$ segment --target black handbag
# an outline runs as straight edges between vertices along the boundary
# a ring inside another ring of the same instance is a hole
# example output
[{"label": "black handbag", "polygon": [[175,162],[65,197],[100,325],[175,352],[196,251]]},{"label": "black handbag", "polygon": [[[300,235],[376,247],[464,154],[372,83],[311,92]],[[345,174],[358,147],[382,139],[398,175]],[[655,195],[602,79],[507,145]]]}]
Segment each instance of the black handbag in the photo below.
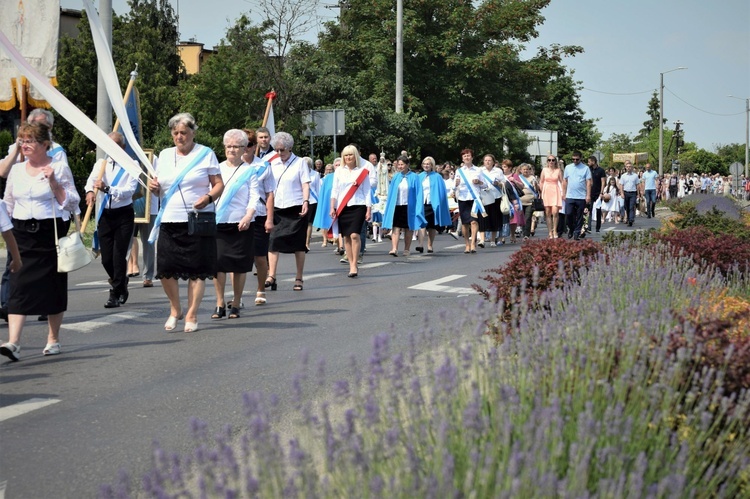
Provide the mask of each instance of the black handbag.
[{"label": "black handbag", "polygon": [[545,209],[543,201],[541,198],[536,197],[533,199],[532,206],[532,211],[545,211]]},{"label": "black handbag", "polygon": [[212,237],[216,235],[216,216],[215,212],[203,212],[191,211],[188,215],[188,235],[202,237]]}]

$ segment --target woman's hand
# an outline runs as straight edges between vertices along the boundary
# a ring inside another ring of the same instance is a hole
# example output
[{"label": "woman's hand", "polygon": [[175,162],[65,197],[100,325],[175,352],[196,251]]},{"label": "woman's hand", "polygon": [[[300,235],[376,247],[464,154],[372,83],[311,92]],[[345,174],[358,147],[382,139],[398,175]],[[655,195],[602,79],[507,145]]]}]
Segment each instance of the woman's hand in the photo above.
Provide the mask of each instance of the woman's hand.
[{"label": "woman's hand", "polygon": [[240,231],[244,231],[249,229],[250,227],[252,215],[245,215],[240,221],[238,225],[238,230]]},{"label": "woman's hand", "polygon": [[148,184],[148,188],[151,193],[155,195],[159,195],[160,191],[160,185],[157,177],[152,177],[151,179],[150,177]]},{"label": "woman's hand", "polygon": [[212,197],[211,199],[210,194],[207,194],[202,196],[193,204],[193,208],[197,210],[203,209],[207,206],[212,202]]},{"label": "woman's hand", "polygon": [[371,207],[368,206],[366,210],[366,213],[365,220],[369,222],[371,219]]}]

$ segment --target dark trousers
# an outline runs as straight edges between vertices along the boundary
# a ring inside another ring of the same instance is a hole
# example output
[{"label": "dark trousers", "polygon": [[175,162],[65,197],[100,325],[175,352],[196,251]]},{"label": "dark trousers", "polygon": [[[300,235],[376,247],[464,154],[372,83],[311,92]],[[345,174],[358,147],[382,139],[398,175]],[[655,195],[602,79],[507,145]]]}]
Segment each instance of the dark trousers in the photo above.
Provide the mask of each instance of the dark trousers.
[{"label": "dark trousers", "polygon": [[524,214],[525,220],[525,224],[523,230],[523,235],[526,237],[530,237],[531,233],[531,229],[533,210],[533,205],[527,205],[523,207]]},{"label": "dark trousers", "polygon": [[571,199],[569,198],[565,200],[566,206],[566,217],[569,233],[578,237],[580,236],[582,231],[584,218],[584,210],[586,206],[586,202],[585,199]]},{"label": "dark trousers", "polygon": [[97,229],[103,265],[111,281],[112,289],[118,297],[127,291],[128,284],[127,269],[128,251],[134,228],[134,212],[132,204],[125,207],[104,210],[98,222]]},{"label": "dark trousers", "polygon": [[[601,228],[602,213],[601,208],[595,208],[596,216],[596,223],[595,228],[596,232],[599,232]],[[591,228],[591,223],[593,220],[594,209],[593,207],[595,203],[594,202],[586,204],[586,207],[588,210],[590,216],[589,233]],[[598,194],[595,198],[592,194],[592,199],[598,199],[599,195]]]},{"label": "dark trousers", "polygon": [[635,219],[635,212],[637,197],[637,191],[624,191],[624,207],[627,217],[628,223],[633,223]]},{"label": "dark trousers", "polygon": [[656,193],[656,189],[648,189],[644,191],[647,204],[647,213],[649,217],[655,216]]}]

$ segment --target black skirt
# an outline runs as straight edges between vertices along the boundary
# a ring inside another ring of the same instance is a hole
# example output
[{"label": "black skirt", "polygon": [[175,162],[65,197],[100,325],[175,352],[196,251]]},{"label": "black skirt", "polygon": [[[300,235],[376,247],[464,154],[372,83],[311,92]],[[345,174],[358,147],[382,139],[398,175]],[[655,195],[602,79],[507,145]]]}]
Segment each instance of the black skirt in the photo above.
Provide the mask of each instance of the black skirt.
[{"label": "black skirt", "polygon": [[487,217],[479,216],[479,231],[488,231],[495,232],[500,230],[502,225],[502,214],[500,208],[500,199],[497,199],[495,202],[489,205],[483,205],[488,215]]},{"label": "black skirt", "polygon": [[343,236],[350,236],[353,234],[360,234],[365,221],[367,208],[363,205],[345,206],[341,214],[338,218],[338,225],[339,233]]},{"label": "black skirt", "polygon": [[217,254],[216,241],[215,237],[203,237],[187,235],[188,225],[186,221],[181,223],[161,223],[157,245],[157,279],[169,278],[190,280],[212,278],[216,275]]},{"label": "black skirt", "polygon": [[397,205],[394,210],[393,225],[392,223],[393,228],[398,228],[406,230],[410,230],[408,220],[408,205]]},{"label": "black skirt", "polygon": [[308,222],[308,224],[312,224],[315,218],[317,212],[318,204],[319,203],[314,203],[312,204],[308,204],[308,211],[306,215]]},{"label": "black skirt", "polygon": [[458,200],[459,214],[462,224],[469,224],[472,222],[477,222],[477,218],[472,216],[471,211],[475,201],[471,200],[466,201]]},{"label": "black skirt", "polygon": [[274,210],[274,219],[275,227],[270,237],[270,241],[269,250],[273,252],[285,253],[286,254],[302,251],[307,252],[306,242],[307,220],[307,215],[301,216],[302,205]]},{"label": "black skirt", "polygon": [[255,223],[253,222],[248,229],[244,231],[239,231],[237,223],[223,223],[217,225],[216,243],[217,251],[217,271],[226,273],[228,272],[245,273],[251,271],[254,260],[253,255],[254,245],[253,240]]},{"label": "black skirt", "polygon": [[[58,273],[53,222],[52,218],[41,220],[12,220],[14,226],[13,231],[21,256],[22,266],[19,271],[10,274],[10,296],[7,306],[9,314],[30,315],[52,315],[67,311],[67,289],[68,277],[67,273]],[[58,237],[62,237],[67,234],[70,222],[57,218]]]},{"label": "black skirt", "polygon": [[428,203],[424,205],[424,213],[427,223],[426,229],[431,230],[435,230],[438,228],[435,224],[435,214],[432,205]]},{"label": "black skirt", "polygon": [[265,225],[267,220],[267,216],[256,216],[252,226],[254,234],[253,235],[253,255],[256,257],[267,257],[268,253],[270,234],[265,229]]}]

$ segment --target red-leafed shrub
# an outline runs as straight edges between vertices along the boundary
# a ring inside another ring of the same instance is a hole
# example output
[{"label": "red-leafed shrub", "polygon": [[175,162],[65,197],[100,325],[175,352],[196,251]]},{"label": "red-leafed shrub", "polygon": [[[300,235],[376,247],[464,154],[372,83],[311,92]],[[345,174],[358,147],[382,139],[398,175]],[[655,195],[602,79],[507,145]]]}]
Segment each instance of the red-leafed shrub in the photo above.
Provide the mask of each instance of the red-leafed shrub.
[{"label": "red-leafed shrub", "polygon": [[666,234],[657,235],[657,240],[670,244],[673,255],[677,256],[681,251],[686,255],[690,255],[698,265],[704,262],[709,265],[714,264],[725,276],[734,265],[738,265],[742,271],[750,265],[750,244],[730,234],[715,234],[705,227],[695,226],[684,229],[676,229]]},{"label": "red-leafed shrub", "polygon": [[481,278],[490,284],[485,288],[478,285],[472,286],[487,299],[497,302],[504,299],[505,309],[503,319],[507,319],[511,308],[516,303],[521,303],[525,296],[529,298],[528,302],[546,290],[561,286],[564,281],[576,275],[579,268],[601,251],[601,245],[591,240],[572,241],[561,239],[543,239],[524,243],[520,250],[515,252],[504,266],[488,270],[489,274]]}]

